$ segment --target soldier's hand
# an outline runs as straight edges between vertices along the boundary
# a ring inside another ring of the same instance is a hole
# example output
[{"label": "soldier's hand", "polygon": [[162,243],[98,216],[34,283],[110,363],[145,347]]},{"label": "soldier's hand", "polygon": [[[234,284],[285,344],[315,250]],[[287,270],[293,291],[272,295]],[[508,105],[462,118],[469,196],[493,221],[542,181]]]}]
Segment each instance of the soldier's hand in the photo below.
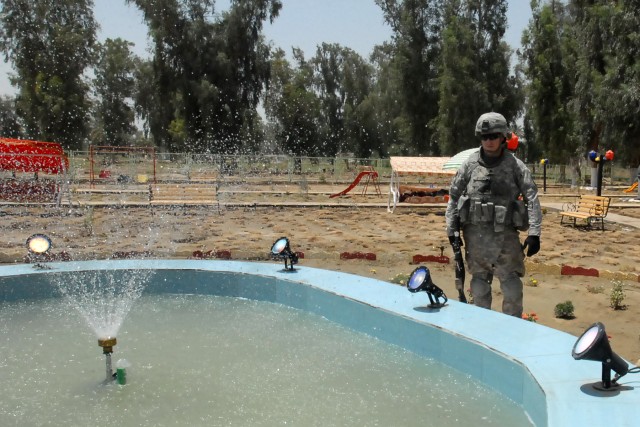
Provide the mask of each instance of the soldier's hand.
[{"label": "soldier's hand", "polygon": [[534,255],[539,252],[540,248],[540,237],[531,235],[525,239],[523,246],[522,244],[522,249],[524,250],[528,248],[528,249],[525,256],[530,257]]}]

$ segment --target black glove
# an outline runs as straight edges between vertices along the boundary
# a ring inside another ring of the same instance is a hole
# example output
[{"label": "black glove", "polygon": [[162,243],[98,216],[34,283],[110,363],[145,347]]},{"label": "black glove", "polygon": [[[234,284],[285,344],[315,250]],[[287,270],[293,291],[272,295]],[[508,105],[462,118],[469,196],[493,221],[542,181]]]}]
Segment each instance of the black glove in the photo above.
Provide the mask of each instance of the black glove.
[{"label": "black glove", "polygon": [[457,237],[453,235],[449,235],[448,238],[451,245],[452,245],[452,247],[458,238],[460,247],[464,246],[462,239],[463,238]]},{"label": "black glove", "polygon": [[539,236],[529,235],[525,240],[523,246],[522,244],[522,249],[525,250],[528,246],[528,250],[526,254],[527,257],[530,257],[534,255],[539,252],[540,248],[540,238]]}]

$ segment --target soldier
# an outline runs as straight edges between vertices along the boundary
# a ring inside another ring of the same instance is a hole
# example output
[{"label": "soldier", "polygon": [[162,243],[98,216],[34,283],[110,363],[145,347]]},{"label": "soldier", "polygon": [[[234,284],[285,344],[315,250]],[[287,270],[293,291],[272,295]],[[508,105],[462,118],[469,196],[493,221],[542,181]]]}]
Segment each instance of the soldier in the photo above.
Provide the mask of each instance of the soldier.
[{"label": "soldier", "polygon": [[[523,162],[506,149],[507,141],[510,135],[505,118],[500,114],[492,112],[481,115],[476,124],[475,133],[481,140],[481,146],[478,152],[474,152],[460,167],[451,184],[446,216],[447,232],[450,242],[454,243],[455,219],[459,217],[464,239],[467,267],[472,276],[471,291],[475,305],[490,309],[492,301],[491,284],[494,275],[499,279],[503,296],[503,313],[521,318],[523,307],[523,284],[521,278],[525,275],[524,250],[529,258],[539,252],[542,214],[537,189],[530,172]],[[529,232],[523,244],[520,243],[519,230]]]}]

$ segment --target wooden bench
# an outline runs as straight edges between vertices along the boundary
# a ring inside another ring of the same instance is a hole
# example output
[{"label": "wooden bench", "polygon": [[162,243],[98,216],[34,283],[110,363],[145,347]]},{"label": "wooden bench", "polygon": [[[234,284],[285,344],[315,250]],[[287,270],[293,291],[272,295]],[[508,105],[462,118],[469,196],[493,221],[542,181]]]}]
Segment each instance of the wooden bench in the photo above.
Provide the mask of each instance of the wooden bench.
[{"label": "wooden bench", "polygon": [[581,195],[576,204],[568,204],[568,206],[560,212],[562,225],[564,217],[573,218],[573,225],[576,226],[576,220],[581,219],[586,220],[588,226],[591,226],[593,222],[600,222],[602,231],[604,231],[604,219],[607,215],[611,198],[605,196],[585,195]]},{"label": "wooden bench", "polygon": [[177,205],[212,205],[218,203],[215,186],[211,185],[168,184],[153,184],[149,186],[149,203],[152,205],[162,205],[166,206]]}]

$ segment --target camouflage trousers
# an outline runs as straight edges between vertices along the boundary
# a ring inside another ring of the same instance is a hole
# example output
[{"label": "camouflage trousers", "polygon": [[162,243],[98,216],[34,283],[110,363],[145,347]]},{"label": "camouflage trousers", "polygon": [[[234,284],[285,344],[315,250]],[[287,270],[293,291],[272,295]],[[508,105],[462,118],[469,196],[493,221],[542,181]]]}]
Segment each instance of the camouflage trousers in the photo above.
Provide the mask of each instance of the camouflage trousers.
[{"label": "camouflage trousers", "polygon": [[525,274],[524,259],[524,254],[522,250],[518,230],[511,229],[496,233],[490,225],[465,225],[463,230],[467,265],[468,270],[472,276],[471,283],[471,292],[475,305],[485,308],[490,309],[492,302],[491,284],[494,276],[500,281],[500,286],[503,296],[502,312],[511,316],[521,317],[523,310],[523,283],[521,279]]}]

